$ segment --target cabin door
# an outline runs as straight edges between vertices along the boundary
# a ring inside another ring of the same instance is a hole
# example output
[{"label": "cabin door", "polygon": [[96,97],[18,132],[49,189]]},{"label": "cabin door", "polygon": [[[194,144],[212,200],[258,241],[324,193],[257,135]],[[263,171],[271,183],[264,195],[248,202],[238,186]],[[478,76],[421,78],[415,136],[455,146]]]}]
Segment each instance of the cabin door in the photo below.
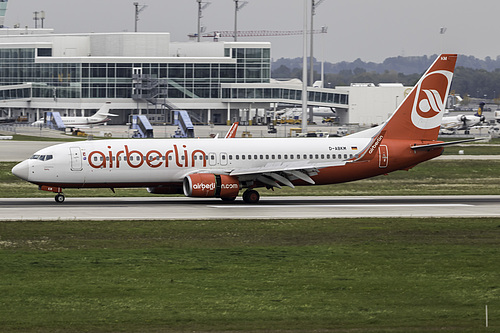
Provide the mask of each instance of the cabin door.
[{"label": "cabin door", "polygon": [[385,145],[380,145],[379,148],[379,168],[386,168],[388,165],[388,147]]},{"label": "cabin door", "polygon": [[74,171],[80,171],[83,169],[82,164],[82,162],[81,151],[79,147],[71,147],[70,150],[71,166],[71,170]]}]

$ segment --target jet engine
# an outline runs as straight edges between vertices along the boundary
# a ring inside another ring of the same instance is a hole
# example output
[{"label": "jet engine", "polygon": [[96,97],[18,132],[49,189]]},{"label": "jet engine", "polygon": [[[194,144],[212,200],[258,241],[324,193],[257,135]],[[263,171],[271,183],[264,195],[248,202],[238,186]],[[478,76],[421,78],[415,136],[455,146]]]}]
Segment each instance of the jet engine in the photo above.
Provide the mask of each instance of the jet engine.
[{"label": "jet engine", "polygon": [[196,174],[191,174],[184,178],[183,187],[184,195],[192,197],[208,197],[231,198],[236,198],[239,192],[240,184],[239,180],[235,177],[224,175],[206,174],[198,173]]}]

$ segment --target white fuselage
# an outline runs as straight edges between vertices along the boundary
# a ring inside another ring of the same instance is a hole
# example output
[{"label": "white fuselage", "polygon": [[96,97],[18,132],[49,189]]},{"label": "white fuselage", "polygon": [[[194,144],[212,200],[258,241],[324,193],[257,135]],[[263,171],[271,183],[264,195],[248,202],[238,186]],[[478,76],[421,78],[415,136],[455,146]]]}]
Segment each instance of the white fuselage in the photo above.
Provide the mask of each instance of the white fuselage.
[{"label": "white fuselage", "polygon": [[51,156],[50,159],[33,158],[25,161],[30,171],[26,180],[39,184],[80,185],[76,187],[98,186],[109,187],[150,186],[160,184],[181,182],[186,175],[193,173],[214,173],[229,174],[234,170],[256,170],[268,168],[284,169],[300,165],[305,168],[309,165],[344,165],[345,161],[353,157],[370,142],[370,138],[344,138],[234,139],[176,139],[107,140],[60,144],[40,150],[34,156]]}]

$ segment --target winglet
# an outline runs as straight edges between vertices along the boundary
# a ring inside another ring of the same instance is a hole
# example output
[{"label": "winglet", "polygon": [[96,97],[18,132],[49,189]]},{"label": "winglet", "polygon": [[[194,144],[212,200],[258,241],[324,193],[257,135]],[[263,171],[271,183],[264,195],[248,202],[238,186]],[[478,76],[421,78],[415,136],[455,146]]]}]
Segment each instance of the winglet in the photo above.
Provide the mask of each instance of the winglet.
[{"label": "winglet", "polygon": [[230,128],[225,136],[225,138],[235,138],[236,136],[237,129],[239,124],[239,122],[236,122],[232,124],[231,128]]}]

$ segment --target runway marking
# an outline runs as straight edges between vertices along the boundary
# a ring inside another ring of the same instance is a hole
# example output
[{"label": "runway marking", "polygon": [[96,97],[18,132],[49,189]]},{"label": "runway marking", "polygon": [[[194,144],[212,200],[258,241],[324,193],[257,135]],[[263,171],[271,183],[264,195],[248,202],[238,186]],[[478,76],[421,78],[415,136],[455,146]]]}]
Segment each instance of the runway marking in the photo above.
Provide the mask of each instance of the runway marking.
[{"label": "runway marking", "polygon": [[475,205],[467,204],[300,204],[266,205],[261,204],[259,205],[245,204],[247,205],[210,205],[207,207],[216,208],[247,208],[251,207],[268,208],[285,208],[283,207],[291,208],[295,207],[300,208],[320,208],[324,207],[331,208],[374,208],[378,207],[385,208],[396,207],[400,208],[409,207],[470,207]]}]

